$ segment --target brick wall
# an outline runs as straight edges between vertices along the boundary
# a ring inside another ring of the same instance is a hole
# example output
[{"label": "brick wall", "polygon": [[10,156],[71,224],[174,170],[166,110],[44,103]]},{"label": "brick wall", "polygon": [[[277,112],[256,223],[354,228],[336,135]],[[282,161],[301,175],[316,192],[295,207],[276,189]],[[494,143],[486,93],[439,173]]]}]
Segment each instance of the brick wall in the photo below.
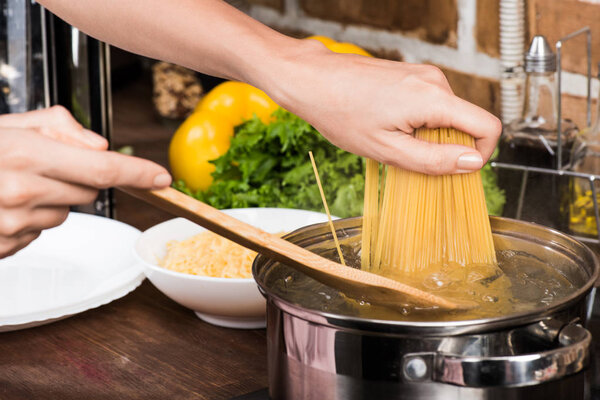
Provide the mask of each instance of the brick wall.
[{"label": "brick wall", "polygon": [[434,43],[456,47],[456,35],[458,15],[455,0],[432,0],[410,1],[384,0],[302,0],[299,5],[304,13],[310,17],[339,22],[343,24],[353,24],[400,32]]},{"label": "brick wall", "polygon": [[[361,46],[380,57],[419,63],[431,63],[439,66],[445,72],[452,87],[458,95],[498,115],[500,108],[499,80],[501,75],[499,56],[499,0],[234,0],[245,4],[244,9],[253,17],[277,29],[300,37],[316,34],[328,36],[340,41],[349,41]],[[552,44],[561,36],[589,23],[598,39],[593,49],[600,55],[600,10],[600,6],[596,0],[527,0],[529,36],[538,32],[546,35]],[[566,53],[565,66],[568,72],[564,75],[565,113],[582,125],[585,121],[585,80],[582,74],[585,63],[581,57],[585,48],[575,46]]]}]

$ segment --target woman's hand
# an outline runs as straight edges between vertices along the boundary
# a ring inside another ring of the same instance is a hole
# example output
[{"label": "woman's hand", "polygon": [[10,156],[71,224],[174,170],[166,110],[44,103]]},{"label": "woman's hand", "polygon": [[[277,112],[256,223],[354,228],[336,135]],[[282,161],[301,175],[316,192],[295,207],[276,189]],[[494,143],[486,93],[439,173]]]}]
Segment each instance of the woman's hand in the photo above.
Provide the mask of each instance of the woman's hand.
[{"label": "woman's hand", "polygon": [[[299,44],[301,48],[276,75],[262,83],[263,89],[272,95],[279,104],[307,120],[329,140],[334,144],[348,151],[392,165],[429,174],[446,174],[468,172],[481,168],[493,152],[501,130],[501,122],[488,112],[454,95],[443,73],[435,66],[403,63],[348,54],[332,53],[319,43],[312,40],[306,40]],[[410,134],[418,127],[452,127],[467,132],[476,138],[476,150],[458,145],[436,145],[417,140]]]},{"label": "woman's hand", "polygon": [[96,197],[98,189],[114,186],[129,186],[145,189],[160,188],[170,184],[171,178],[165,169],[149,161],[112,152],[105,151],[108,145],[105,139],[81,127],[63,107],[54,107],[49,109],[25,113],[0,116],[0,258],[13,254],[39,236],[42,230],[62,224],[68,214],[69,206],[91,203]]}]

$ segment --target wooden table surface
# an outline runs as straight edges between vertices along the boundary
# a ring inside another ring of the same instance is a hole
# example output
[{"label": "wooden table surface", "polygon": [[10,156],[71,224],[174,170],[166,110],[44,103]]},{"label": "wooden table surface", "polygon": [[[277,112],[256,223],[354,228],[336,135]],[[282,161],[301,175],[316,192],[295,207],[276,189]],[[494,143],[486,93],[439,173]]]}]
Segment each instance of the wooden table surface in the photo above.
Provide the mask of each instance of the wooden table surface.
[{"label": "wooden table surface", "polygon": [[[109,304],[48,325],[15,332],[0,333],[0,400],[50,399],[54,400],[111,399],[227,399],[261,389],[267,385],[266,368],[266,342],[264,330],[238,330],[215,327],[200,320],[191,311],[180,306],[163,295],[146,280],[140,287],[128,295]],[[147,80],[141,80],[132,89],[114,94],[114,146],[132,144],[137,155],[152,159],[162,164],[166,164],[166,150],[172,129],[158,124],[151,110],[149,85]],[[141,229],[170,218],[168,214],[151,208],[124,194],[116,193],[117,218]]]},{"label": "wooden table surface", "polygon": [[44,326],[0,334],[0,398],[4,400],[23,399],[81,400],[90,399],[227,399],[266,387],[266,346],[264,330],[238,330],[215,327],[201,321],[190,311],[178,305],[158,291],[146,280],[138,289],[121,299],[73,317]]}]

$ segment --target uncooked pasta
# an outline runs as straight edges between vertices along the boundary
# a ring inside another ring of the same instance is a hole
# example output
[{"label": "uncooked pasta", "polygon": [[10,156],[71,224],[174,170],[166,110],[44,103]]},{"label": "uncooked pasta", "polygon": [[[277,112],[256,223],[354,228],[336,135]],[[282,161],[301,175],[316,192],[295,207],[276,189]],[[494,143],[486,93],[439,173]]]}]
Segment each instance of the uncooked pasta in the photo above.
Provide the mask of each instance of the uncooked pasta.
[{"label": "uncooked pasta", "polygon": [[331,231],[341,264],[346,265],[336,232],[328,206],[324,192],[319,175],[317,167],[312,151],[309,151],[309,155],[315,176],[316,180],[320,193],[324,208],[326,212],[328,219],[328,223]]},{"label": "uncooked pasta", "polygon": [[[361,262],[363,269],[376,273],[395,272],[409,273],[424,272],[434,266],[447,265],[496,264],[496,258],[480,173],[476,171],[470,173],[440,176],[433,176],[390,166],[383,166],[372,160],[368,160],[366,170]],[[457,144],[474,147],[474,138],[463,132],[448,128],[431,129],[421,128],[414,133],[417,139],[439,144]]]}]

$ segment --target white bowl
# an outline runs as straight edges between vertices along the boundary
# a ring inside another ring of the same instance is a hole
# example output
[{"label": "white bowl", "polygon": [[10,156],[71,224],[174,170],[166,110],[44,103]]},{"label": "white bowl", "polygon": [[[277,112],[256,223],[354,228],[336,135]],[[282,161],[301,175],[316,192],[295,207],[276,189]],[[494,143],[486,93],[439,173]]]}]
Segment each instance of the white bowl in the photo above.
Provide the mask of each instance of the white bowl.
[{"label": "white bowl", "polygon": [[[173,240],[183,240],[206,230],[202,227],[183,218],[176,218],[157,225],[143,232],[135,244],[135,253],[143,266],[145,275],[160,291],[178,303],[193,310],[200,319],[215,325],[233,328],[252,329],[265,327],[265,301],[252,278],[239,279],[206,277],[176,272],[160,267],[157,263],[166,256],[166,244]],[[289,232],[303,226],[327,221],[326,214],[311,211],[277,208],[247,208],[223,210],[226,214],[271,233]]]}]

